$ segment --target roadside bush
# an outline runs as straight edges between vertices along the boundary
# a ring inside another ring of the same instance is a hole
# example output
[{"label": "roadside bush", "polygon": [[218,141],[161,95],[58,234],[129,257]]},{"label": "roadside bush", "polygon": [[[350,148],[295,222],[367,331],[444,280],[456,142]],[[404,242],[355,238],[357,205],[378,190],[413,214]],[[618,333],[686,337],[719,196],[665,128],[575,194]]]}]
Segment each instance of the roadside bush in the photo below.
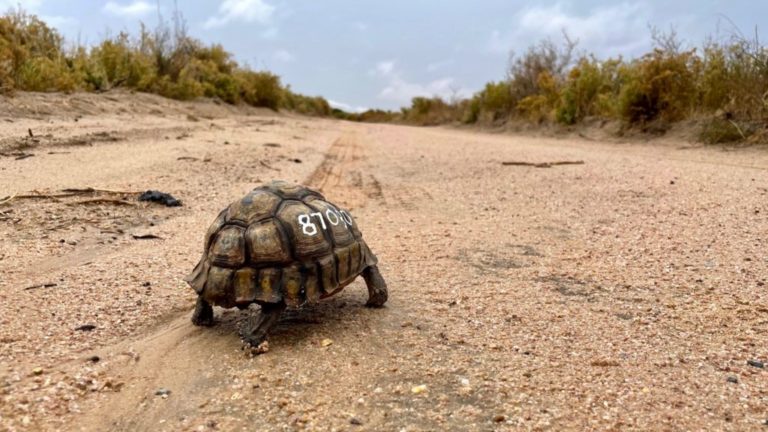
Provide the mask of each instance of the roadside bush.
[{"label": "roadside bush", "polygon": [[478,93],[474,99],[476,102],[470,104],[470,119],[475,118],[473,122],[482,116],[484,118],[491,121],[495,121],[508,118],[512,113],[517,104],[517,100],[513,98],[511,86],[509,81],[502,81],[498,82],[490,82],[486,84],[483,90]]},{"label": "roadside bush", "polygon": [[560,123],[571,125],[576,123],[589,116],[601,115],[605,117],[612,117],[615,113],[615,108],[611,102],[615,97],[618,91],[617,76],[617,68],[621,61],[616,60],[599,61],[593,57],[581,59],[570,71],[567,79],[560,93],[560,102],[556,112],[556,120]]},{"label": "roadside bush", "polygon": [[70,90],[75,87],[62,52],[62,37],[53,29],[40,19],[23,11],[17,10],[6,14],[0,17],[0,88],[4,91],[32,89],[37,91],[60,90]]},{"label": "roadside bush", "polygon": [[768,135],[768,50],[756,38],[748,39],[738,33],[722,42],[707,41],[701,50],[684,48],[673,29],[665,33],[652,28],[653,51],[631,62],[620,59],[601,60],[591,56],[582,56],[574,65],[571,60],[575,45],[568,38],[559,46],[547,40],[530,48],[519,57],[512,57],[505,80],[488,83],[469,99],[446,102],[438,98],[415,98],[409,108],[403,108],[400,118],[409,123],[427,125],[460,121],[466,123],[496,123],[519,119],[539,124],[554,121],[568,125],[576,124],[588,117],[621,120],[625,127],[639,126],[643,130],[664,131],[669,124],[690,118],[707,119],[700,132],[700,140],[710,143],[722,143],[748,140],[756,142]]},{"label": "roadside bush", "polygon": [[629,123],[643,123],[655,120],[670,122],[682,120],[691,114],[696,100],[696,70],[698,66],[698,59],[695,55],[695,50],[679,53],[662,50],[657,48],[651,53],[619,70],[622,88],[619,96],[619,108],[621,117]]},{"label": "roadside bush", "polygon": [[303,114],[319,116],[327,116],[331,115],[333,110],[327,100],[321,97],[312,97],[294,93],[288,88],[285,92],[283,104],[288,109]]},{"label": "roadside bush", "polygon": [[448,123],[461,120],[461,116],[460,109],[456,103],[450,104],[444,101],[442,98],[436,96],[431,98],[423,97],[413,97],[410,109],[403,111],[403,118],[410,123],[427,126]]},{"label": "roadside bush", "polygon": [[0,16],[0,91],[24,90],[31,91],[103,91],[119,87],[154,93],[174,99],[187,100],[204,96],[218,99],[232,104],[241,103],[273,109],[288,108],[309,115],[330,116],[331,109],[327,101],[320,97],[309,97],[293,93],[282,86],[278,76],[266,71],[255,71],[241,67],[220,44],[207,45],[187,35],[183,21],[179,15],[175,14],[173,31],[164,23],[152,32],[142,26],[136,39],[124,32],[106,38],[94,47],[88,48],[80,46],[65,52],[62,37],[38,18],[20,10]]},{"label": "roadside bush", "polygon": [[152,57],[141,52],[131,43],[129,35],[121,32],[118,36],[103,41],[90,51],[89,59],[84,66],[89,76],[93,77],[89,82],[98,90],[106,90],[111,88],[123,86],[140,90],[146,90],[155,82],[156,78]]},{"label": "roadside bush", "polygon": [[518,111],[527,119],[532,122],[539,123],[552,119],[560,98],[559,94],[558,85],[554,77],[547,71],[542,71],[539,76],[537,82],[537,93],[524,97],[517,105]]},{"label": "roadside bush", "polygon": [[701,129],[699,135],[699,141],[709,144],[721,144],[745,141],[755,136],[757,129],[756,124],[743,122],[740,124],[732,119],[726,114],[725,116],[717,117],[708,120]]},{"label": "roadside bush", "polygon": [[562,45],[558,46],[550,40],[546,39],[531,47],[520,57],[515,58],[513,54],[507,73],[512,100],[517,104],[529,96],[536,96],[551,92],[553,86],[564,80],[566,72],[571,64],[576,43],[564,35],[564,41]]}]

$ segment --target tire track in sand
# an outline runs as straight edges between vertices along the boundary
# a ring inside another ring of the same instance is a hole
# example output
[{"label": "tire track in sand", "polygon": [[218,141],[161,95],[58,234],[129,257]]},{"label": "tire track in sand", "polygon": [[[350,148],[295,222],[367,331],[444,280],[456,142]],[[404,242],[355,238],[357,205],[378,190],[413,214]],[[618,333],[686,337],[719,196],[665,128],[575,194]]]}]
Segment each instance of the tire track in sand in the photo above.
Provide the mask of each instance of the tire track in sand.
[{"label": "tire track in sand", "polygon": [[351,209],[365,206],[369,200],[379,200],[386,203],[381,184],[375,176],[366,170],[366,156],[357,136],[351,133],[345,133],[330,146],[321,164],[302,182],[306,185],[319,191],[324,194],[328,194],[333,197],[333,201]]}]

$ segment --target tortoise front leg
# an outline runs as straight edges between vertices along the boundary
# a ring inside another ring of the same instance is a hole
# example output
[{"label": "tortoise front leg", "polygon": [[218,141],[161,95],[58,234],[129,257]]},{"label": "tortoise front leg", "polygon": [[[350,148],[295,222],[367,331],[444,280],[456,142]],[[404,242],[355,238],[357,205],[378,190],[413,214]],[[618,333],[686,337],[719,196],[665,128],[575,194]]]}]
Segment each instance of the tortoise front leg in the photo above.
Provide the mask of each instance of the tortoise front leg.
[{"label": "tortoise front leg", "polygon": [[214,316],[212,306],[201,297],[203,296],[199,296],[191,320],[194,325],[199,326],[212,326],[214,323]]},{"label": "tortoise front leg", "polygon": [[383,278],[378,269],[377,266],[373,265],[366,268],[362,273],[362,275],[366,283],[369,293],[369,298],[366,304],[369,307],[382,307],[388,298],[388,291],[386,283]]},{"label": "tortoise front leg", "polygon": [[241,333],[242,339],[253,347],[258,348],[266,339],[270,330],[277,324],[282,313],[286,308],[286,304],[282,302],[277,304],[271,303],[266,303],[261,306],[261,311],[255,316],[251,318]]}]

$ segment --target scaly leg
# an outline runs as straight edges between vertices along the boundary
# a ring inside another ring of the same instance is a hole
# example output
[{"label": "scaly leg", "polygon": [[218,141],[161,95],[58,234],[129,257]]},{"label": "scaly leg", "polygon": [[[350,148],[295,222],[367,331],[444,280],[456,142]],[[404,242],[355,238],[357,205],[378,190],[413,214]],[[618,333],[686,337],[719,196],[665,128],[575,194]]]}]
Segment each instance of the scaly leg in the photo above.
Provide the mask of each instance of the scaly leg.
[{"label": "scaly leg", "polygon": [[367,267],[367,268],[361,273],[366,283],[369,293],[369,298],[366,304],[369,307],[382,307],[388,298],[388,292],[386,283],[384,280],[376,265]]},{"label": "scaly leg", "polygon": [[261,343],[265,341],[270,330],[278,323],[280,316],[286,307],[286,303],[280,303],[276,304],[270,303],[266,303],[261,306],[261,311],[255,316],[251,318],[241,333],[242,339],[253,347],[257,348]]},{"label": "scaly leg", "polygon": [[201,297],[203,296],[199,296],[191,320],[194,325],[199,326],[212,326],[214,323],[214,316],[212,306]]}]

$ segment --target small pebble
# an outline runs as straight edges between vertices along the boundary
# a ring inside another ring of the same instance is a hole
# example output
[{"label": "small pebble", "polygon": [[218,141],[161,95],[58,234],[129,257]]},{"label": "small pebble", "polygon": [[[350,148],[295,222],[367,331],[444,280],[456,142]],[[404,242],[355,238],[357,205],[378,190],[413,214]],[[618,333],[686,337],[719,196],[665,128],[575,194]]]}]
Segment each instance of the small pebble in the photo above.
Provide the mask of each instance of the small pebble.
[{"label": "small pebble", "polygon": [[764,368],[765,366],[763,362],[755,360],[748,360],[747,363],[749,365],[758,368]]},{"label": "small pebble", "polygon": [[326,338],[321,341],[321,345],[322,347],[326,347],[329,346],[333,344],[333,340]]},{"label": "small pebble", "polygon": [[166,397],[171,394],[171,390],[163,388],[159,388],[161,389],[156,390],[155,395],[160,396],[164,396]]},{"label": "small pebble", "polygon": [[506,416],[504,415],[497,415],[493,417],[493,421],[497,423],[503,422],[506,420]]},{"label": "small pebble", "polygon": [[735,376],[731,376],[727,377],[727,382],[733,383],[736,384],[738,383],[738,378]]},{"label": "small pebble", "polygon": [[414,394],[419,394],[423,393],[427,391],[427,386],[426,384],[422,384],[422,385],[413,386],[410,391]]},{"label": "small pebble", "polygon": [[41,375],[43,373],[43,369],[41,367],[37,367],[33,369],[33,374],[36,375]]},{"label": "small pebble", "polygon": [[100,357],[97,355],[96,355],[89,357],[88,360],[94,363],[96,363],[100,361]]},{"label": "small pebble", "polygon": [[363,424],[362,421],[355,417],[352,417],[350,420],[350,424],[354,425],[358,425],[359,426]]}]

